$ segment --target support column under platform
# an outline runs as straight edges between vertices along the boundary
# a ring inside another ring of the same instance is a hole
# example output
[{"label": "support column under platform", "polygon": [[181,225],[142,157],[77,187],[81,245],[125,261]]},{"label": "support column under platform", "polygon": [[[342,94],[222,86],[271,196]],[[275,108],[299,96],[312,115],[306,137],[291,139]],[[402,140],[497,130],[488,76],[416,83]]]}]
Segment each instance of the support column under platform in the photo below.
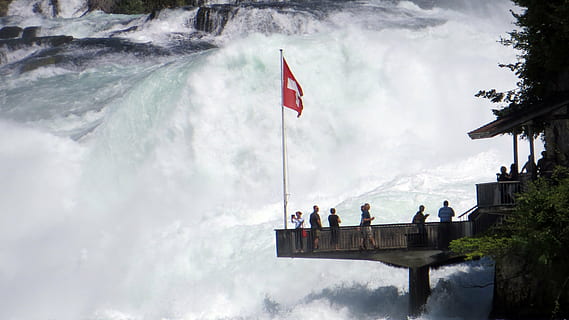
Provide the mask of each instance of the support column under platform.
[{"label": "support column under platform", "polygon": [[409,315],[415,316],[421,314],[425,305],[430,294],[429,266],[424,266],[420,267],[409,268]]}]

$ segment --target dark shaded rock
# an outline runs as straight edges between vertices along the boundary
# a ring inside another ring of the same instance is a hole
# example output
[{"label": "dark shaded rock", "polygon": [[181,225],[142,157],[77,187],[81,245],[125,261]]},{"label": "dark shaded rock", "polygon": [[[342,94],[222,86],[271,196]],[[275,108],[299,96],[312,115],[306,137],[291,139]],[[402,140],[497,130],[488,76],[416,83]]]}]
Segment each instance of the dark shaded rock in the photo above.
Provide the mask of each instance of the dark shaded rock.
[{"label": "dark shaded rock", "polygon": [[48,36],[46,37],[41,37],[33,38],[31,42],[37,45],[43,45],[50,46],[54,47],[63,45],[64,44],[69,43],[75,39],[71,36]]},{"label": "dark shaded rock", "polygon": [[65,57],[60,55],[53,55],[55,56],[39,57],[32,59],[27,60],[21,67],[19,72],[25,72],[34,70],[38,68],[63,62],[65,59]]},{"label": "dark shaded rock", "polygon": [[566,268],[563,264],[555,263],[548,265],[537,263],[534,258],[529,259],[514,255],[498,258],[496,262],[493,307],[491,318],[523,319],[563,319],[569,317],[569,275]]},{"label": "dark shaded rock", "polygon": [[19,49],[23,47],[34,45],[47,46],[53,47],[62,45],[71,42],[74,38],[71,36],[49,36],[45,37],[38,37],[27,39],[20,38],[16,39],[12,39],[0,40],[0,48],[4,47],[10,50],[14,50]]},{"label": "dark shaded rock", "polygon": [[126,29],[112,32],[109,36],[110,38],[117,37],[125,33],[133,32],[137,30],[138,30],[138,26],[133,26]]},{"label": "dark shaded rock", "polygon": [[230,18],[236,13],[238,9],[230,6],[222,5],[207,7],[201,7],[199,8],[194,21],[194,28],[198,30],[216,35],[220,34]]},{"label": "dark shaded rock", "polygon": [[29,41],[33,39],[34,38],[36,38],[38,33],[41,28],[37,26],[33,26],[31,27],[27,27],[23,30],[21,38],[24,40],[28,40]]},{"label": "dark shaded rock", "polygon": [[[159,10],[167,8],[177,8],[187,6],[194,8],[207,5],[216,1],[208,0],[186,0],[172,1],[166,0],[158,3],[146,2],[143,1],[143,8],[146,13],[150,13],[153,19]],[[87,6],[89,12],[96,10],[100,10],[107,13],[125,13],[130,14],[135,12],[124,12],[124,7],[125,1],[117,0],[88,0]],[[227,1],[232,3],[237,1]]]},{"label": "dark shaded rock", "polygon": [[7,26],[0,29],[0,39],[6,39],[19,38],[22,31],[22,28],[15,26]]},{"label": "dark shaded rock", "polygon": [[84,38],[74,40],[70,45],[70,49],[74,50],[81,49],[88,49],[92,51],[96,49],[98,55],[105,53],[130,53],[139,56],[159,56],[170,55],[169,51],[161,47],[146,43],[138,43],[132,42],[126,39],[118,38]]},{"label": "dark shaded rock", "polygon": [[118,0],[89,0],[88,3],[88,11],[100,10],[107,13],[112,13],[117,7]]}]

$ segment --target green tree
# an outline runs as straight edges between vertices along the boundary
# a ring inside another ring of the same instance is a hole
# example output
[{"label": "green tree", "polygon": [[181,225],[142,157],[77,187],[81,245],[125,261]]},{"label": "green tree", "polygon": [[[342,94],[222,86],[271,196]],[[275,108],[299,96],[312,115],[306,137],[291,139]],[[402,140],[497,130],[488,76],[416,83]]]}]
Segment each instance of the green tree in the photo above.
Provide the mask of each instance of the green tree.
[{"label": "green tree", "polygon": [[[500,309],[509,304],[507,314],[521,312],[516,316],[540,317],[549,313],[554,318],[569,316],[569,297],[568,293],[569,283],[569,169],[557,166],[551,179],[541,178],[529,185],[529,189],[516,197],[516,210],[504,219],[504,223],[497,226],[481,237],[460,239],[450,242],[451,251],[471,257],[490,256],[507,270],[513,268],[507,265],[514,263],[517,272],[511,273],[505,278],[502,272],[499,293],[500,301],[499,305]],[[510,276],[519,280],[509,283]],[[509,302],[503,301],[506,297],[512,297]],[[511,296],[510,289],[515,288]],[[536,281],[542,285],[535,286]],[[524,298],[518,297],[528,294]]]},{"label": "green tree", "polygon": [[[511,11],[516,20],[515,25],[519,28],[509,33],[509,37],[501,39],[501,43],[520,51],[517,61],[513,63],[499,65],[510,69],[520,79],[517,83],[517,88],[504,92],[499,92],[495,89],[479,91],[475,96],[487,98],[500,106],[492,112],[499,118],[513,112],[517,112],[557,94],[569,90],[569,25],[569,0],[512,0],[514,4],[520,7],[520,12]],[[537,129],[543,130],[543,126]]]},{"label": "green tree", "polygon": [[528,192],[519,195],[515,212],[509,222],[509,229],[512,234],[513,244],[543,264],[561,263],[562,264],[569,264],[569,171],[565,168],[557,167],[551,180],[539,179],[534,183],[530,184]]},{"label": "green tree", "polygon": [[557,263],[569,265],[569,169],[557,166],[551,179],[540,178],[533,183],[529,183],[527,192],[518,195],[516,199],[516,207],[513,213],[506,217],[503,223],[493,228],[484,236],[476,238],[464,238],[451,242],[450,248],[455,252],[465,254],[471,258],[482,256],[489,256],[496,258],[514,252],[538,263],[547,265]]}]

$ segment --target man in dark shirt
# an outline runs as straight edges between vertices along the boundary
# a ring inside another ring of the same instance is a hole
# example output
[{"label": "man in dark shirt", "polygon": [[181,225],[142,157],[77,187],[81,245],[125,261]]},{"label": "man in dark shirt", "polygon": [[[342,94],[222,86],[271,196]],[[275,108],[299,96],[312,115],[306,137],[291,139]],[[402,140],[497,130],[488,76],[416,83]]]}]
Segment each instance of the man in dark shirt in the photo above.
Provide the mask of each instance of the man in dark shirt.
[{"label": "man in dark shirt", "polygon": [[310,221],[311,229],[311,233],[313,241],[313,249],[319,249],[319,241],[320,231],[322,228],[321,220],[319,214],[318,215],[319,207],[316,205],[313,206],[314,211],[311,213],[309,221]]},{"label": "man in dark shirt", "polygon": [[419,234],[418,238],[419,244],[423,245],[426,244],[427,240],[427,233],[425,225],[425,222],[429,214],[424,214],[425,209],[424,205],[420,205],[419,207],[419,211],[417,212],[413,218],[412,223],[416,225]]},{"label": "man in dark shirt", "polygon": [[331,245],[334,246],[335,250],[339,249],[338,244],[339,246],[339,234],[340,230],[339,225],[341,222],[340,216],[336,215],[336,211],[335,208],[331,208],[330,211],[330,215],[328,216],[328,220],[331,230]]},{"label": "man in dark shirt", "polygon": [[419,206],[419,211],[417,212],[413,218],[412,223],[416,225],[420,234],[422,234],[426,233],[425,226],[425,221],[429,214],[424,214],[425,207],[422,205]]},{"label": "man in dark shirt", "polygon": [[555,164],[548,156],[546,151],[542,151],[541,156],[542,154],[542,158],[538,160],[537,165],[537,171],[539,176],[541,177],[545,177],[550,178],[554,168]]}]

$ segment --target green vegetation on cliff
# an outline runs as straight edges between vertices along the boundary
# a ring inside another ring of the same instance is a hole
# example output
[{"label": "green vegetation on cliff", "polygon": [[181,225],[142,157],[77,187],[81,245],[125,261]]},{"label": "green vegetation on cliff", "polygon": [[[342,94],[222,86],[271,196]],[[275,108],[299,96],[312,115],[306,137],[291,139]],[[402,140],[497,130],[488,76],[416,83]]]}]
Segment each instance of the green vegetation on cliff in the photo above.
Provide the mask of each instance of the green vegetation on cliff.
[{"label": "green vegetation on cliff", "polygon": [[481,256],[489,256],[496,258],[515,252],[516,254],[545,265],[556,264],[569,265],[569,169],[557,167],[551,179],[541,178],[529,184],[528,191],[517,196],[515,211],[505,219],[504,223],[492,229],[484,236],[477,238],[464,238],[452,242],[450,246],[453,251],[466,254],[471,258]]},{"label": "green vegetation on cliff", "polygon": [[[450,247],[454,252],[465,254],[469,257],[490,256],[496,261],[494,291],[493,317],[518,319],[557,318],[569,318],[569,170],[558,165],[551,179],[541,178],[529,184],[527,192],[517,195],[515,211],[507,215],[503,223],[490,230],[482,237],[460,239],[452,242]],[[569,0],[511,0],[521,8],[513,13],[518,29],[509,33],[509,38],[501,40],[502,44],[512,47],[520,52],[515,63],[499,65],[512,71],[519,79],[516,88],[505,92],[499,92],[495,89],[478,91],[477,96],[489,99],[499,107],[492,112],[499,118],[509,115],[522,113],[529,108],[547,107],[551,100],[569,98]],[[512,133],[543,134],[546,152],[558,163],[567,166],[569,121],[561,117],[534,119],[531,125],[512,128]]]},{"label": "green vegetation on cliff", "polygon": [[[531,105],[559,95],[569,93],[569,0],[511,0],[521,9],[511,13],[515,16],[518,29],[509,33],[509,38],[500,40],[504,44],[520,51],[517,62],[500,66],[508,68],[518,76],[517,88],[504,92],[498,92],[494,89],[479,92],[477,96],[484,97],[499,105],[502,109],[493,111],[498,118],[507,114],[519,112]],[[495,229],[485,237],[474,239],[462,239],[452,244],[453,250],[467,254],[472,257],[486,255],[498,257],[513,253],[520,254],[547,265],[555,261],[569,265],[569,180],[566,169],[558,168],[555,176],[550,180],[540,179],[529,185],[529,191],[518,196],[516,203],[516,209],[505,225]],[[543,132],[549,123],[533,123],[534,134]],[[569,135],[567,131],[557,130],[556,135]],[[560,150],[549,150],[556,153]]]},{"label": "green vegetation on cliff", "polygon": [[555,319],[569,316],[569,169],[557,166],[551,179],[541,178],[530,184],[527,191],[517,196],[515,211],[505,218],[505,222],[490,230],[483,237],[459,239],[451,242],[450,247],[452,251],[464,254],[472,258],[482,256],[491,256],[496,262],[496,275],[493,316],[520,319],[545,317]]}]

